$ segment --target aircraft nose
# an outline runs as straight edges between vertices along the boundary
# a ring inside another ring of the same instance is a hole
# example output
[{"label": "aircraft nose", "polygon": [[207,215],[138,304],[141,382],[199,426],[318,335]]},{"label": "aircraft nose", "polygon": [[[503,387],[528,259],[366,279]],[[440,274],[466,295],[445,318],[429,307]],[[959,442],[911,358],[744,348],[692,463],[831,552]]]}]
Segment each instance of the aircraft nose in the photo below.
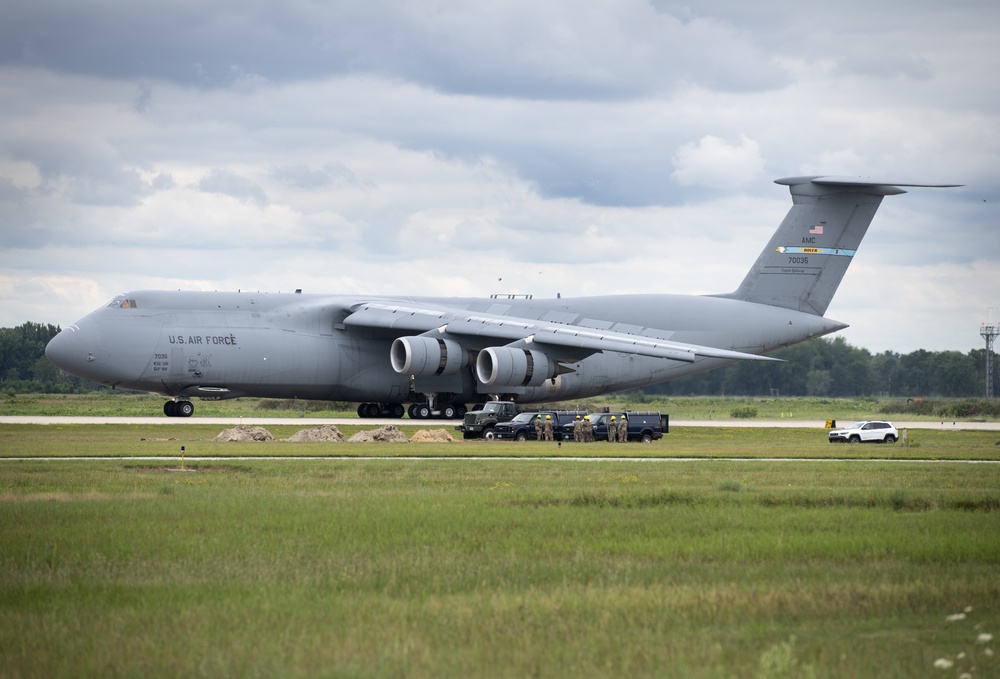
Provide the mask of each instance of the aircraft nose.
[{"label": "aircraft nose", "polygon": [[45,349],[46,358],[57,367],[66,372],[81,378],[90,379],[96,367],[96,354],[97,336],[94,328],[83,325],[75,324],[64,329],[49,342]]}]

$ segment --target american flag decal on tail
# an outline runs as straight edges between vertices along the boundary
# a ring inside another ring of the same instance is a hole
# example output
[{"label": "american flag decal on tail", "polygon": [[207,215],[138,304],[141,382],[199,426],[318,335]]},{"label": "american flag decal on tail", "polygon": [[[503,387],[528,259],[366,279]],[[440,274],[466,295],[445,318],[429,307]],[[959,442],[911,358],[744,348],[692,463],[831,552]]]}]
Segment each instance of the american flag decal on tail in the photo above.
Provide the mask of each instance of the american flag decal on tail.
[{"label": "american flag decal on tail", "polygon": [[822,235],[824,233],[824,229],[823,225],[814,225],[809,231],[810,234]]}]

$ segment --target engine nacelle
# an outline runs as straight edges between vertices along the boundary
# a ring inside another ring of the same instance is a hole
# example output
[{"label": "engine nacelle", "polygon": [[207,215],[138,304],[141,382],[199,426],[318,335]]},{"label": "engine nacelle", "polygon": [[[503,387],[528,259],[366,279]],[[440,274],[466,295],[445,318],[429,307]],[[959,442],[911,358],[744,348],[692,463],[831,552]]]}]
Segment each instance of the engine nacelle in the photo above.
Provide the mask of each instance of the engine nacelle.
[{"label": "engine nacelle", "polygon": [[392,344],[390,354],[391,365],[395,371],[402,374],[418,376],[456,375],[462,367],[468,364],[467,354],[460,344],[451,340],[422,336],[396,338]]},{"label": "engine nacelle", "polygon": [[554,376],[556,367],[543,352],[509,347],[491,347],[481,351],[477,357],[476,364],[477,376],[486,386],[507,387],[534,387],[541,386],[545,380]]}]

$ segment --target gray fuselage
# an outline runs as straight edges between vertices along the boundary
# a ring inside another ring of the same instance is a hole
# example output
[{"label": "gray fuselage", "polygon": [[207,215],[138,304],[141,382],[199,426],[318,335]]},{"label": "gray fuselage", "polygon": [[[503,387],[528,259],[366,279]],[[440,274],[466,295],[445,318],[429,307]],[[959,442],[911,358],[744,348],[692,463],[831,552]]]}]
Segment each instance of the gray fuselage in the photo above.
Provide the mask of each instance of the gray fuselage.
[{"label": "gray fuselage", "polygon": [[[412,400],[412,377],[393,370],[388,357],[394,339],[412,332],[346,326],[343,322],[361,302],[430,306],[464,316],[472,312],[606,330],[760,354],[847,327],[842,323],[789,309],[717,297],[673,295],[630,295],[555,299],[433,298],[215,292],[136,291],[124,294],[64,330],[46,349],[51,360],[68,372],[101,384],[174,396],[230,397],[241,396],[392,402]],[[726,365],[732,361],[707,358],[690,363],[608,351],[595,353],[565,366],[569,369],[538,386],[504,389],[523,403],[584,397],[645,386]],[[449,391],[464,400],[473,401],[487,392],[472,373],[460,381],[452,380],[442,389],[423,387],[417,391]],[[493,342],[467,342],[467,348],[474,352]]]}]

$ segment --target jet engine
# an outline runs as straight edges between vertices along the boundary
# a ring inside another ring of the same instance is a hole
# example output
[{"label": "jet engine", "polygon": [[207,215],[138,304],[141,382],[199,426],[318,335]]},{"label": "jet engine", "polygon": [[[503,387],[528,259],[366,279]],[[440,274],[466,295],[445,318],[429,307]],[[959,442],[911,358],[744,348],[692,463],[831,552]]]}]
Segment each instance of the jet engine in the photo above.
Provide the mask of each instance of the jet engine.
[{"label": "jet engine", "polygon": [[543,352],[532,350],[507,347],[491,347],[480,351],[476,361],[476,369],[479,380],[488,386],[511,387],[541,386],[547,379],[555,376],[557,366]]},{"label": "jet engine", "polygon": [[399,337],[393,341],[390,353],[391,365],[395,371],[402,374],[418,376],[456,375],[462,367],[468,364],[467,354],[460,344],[451,340],[423,336]]}]

